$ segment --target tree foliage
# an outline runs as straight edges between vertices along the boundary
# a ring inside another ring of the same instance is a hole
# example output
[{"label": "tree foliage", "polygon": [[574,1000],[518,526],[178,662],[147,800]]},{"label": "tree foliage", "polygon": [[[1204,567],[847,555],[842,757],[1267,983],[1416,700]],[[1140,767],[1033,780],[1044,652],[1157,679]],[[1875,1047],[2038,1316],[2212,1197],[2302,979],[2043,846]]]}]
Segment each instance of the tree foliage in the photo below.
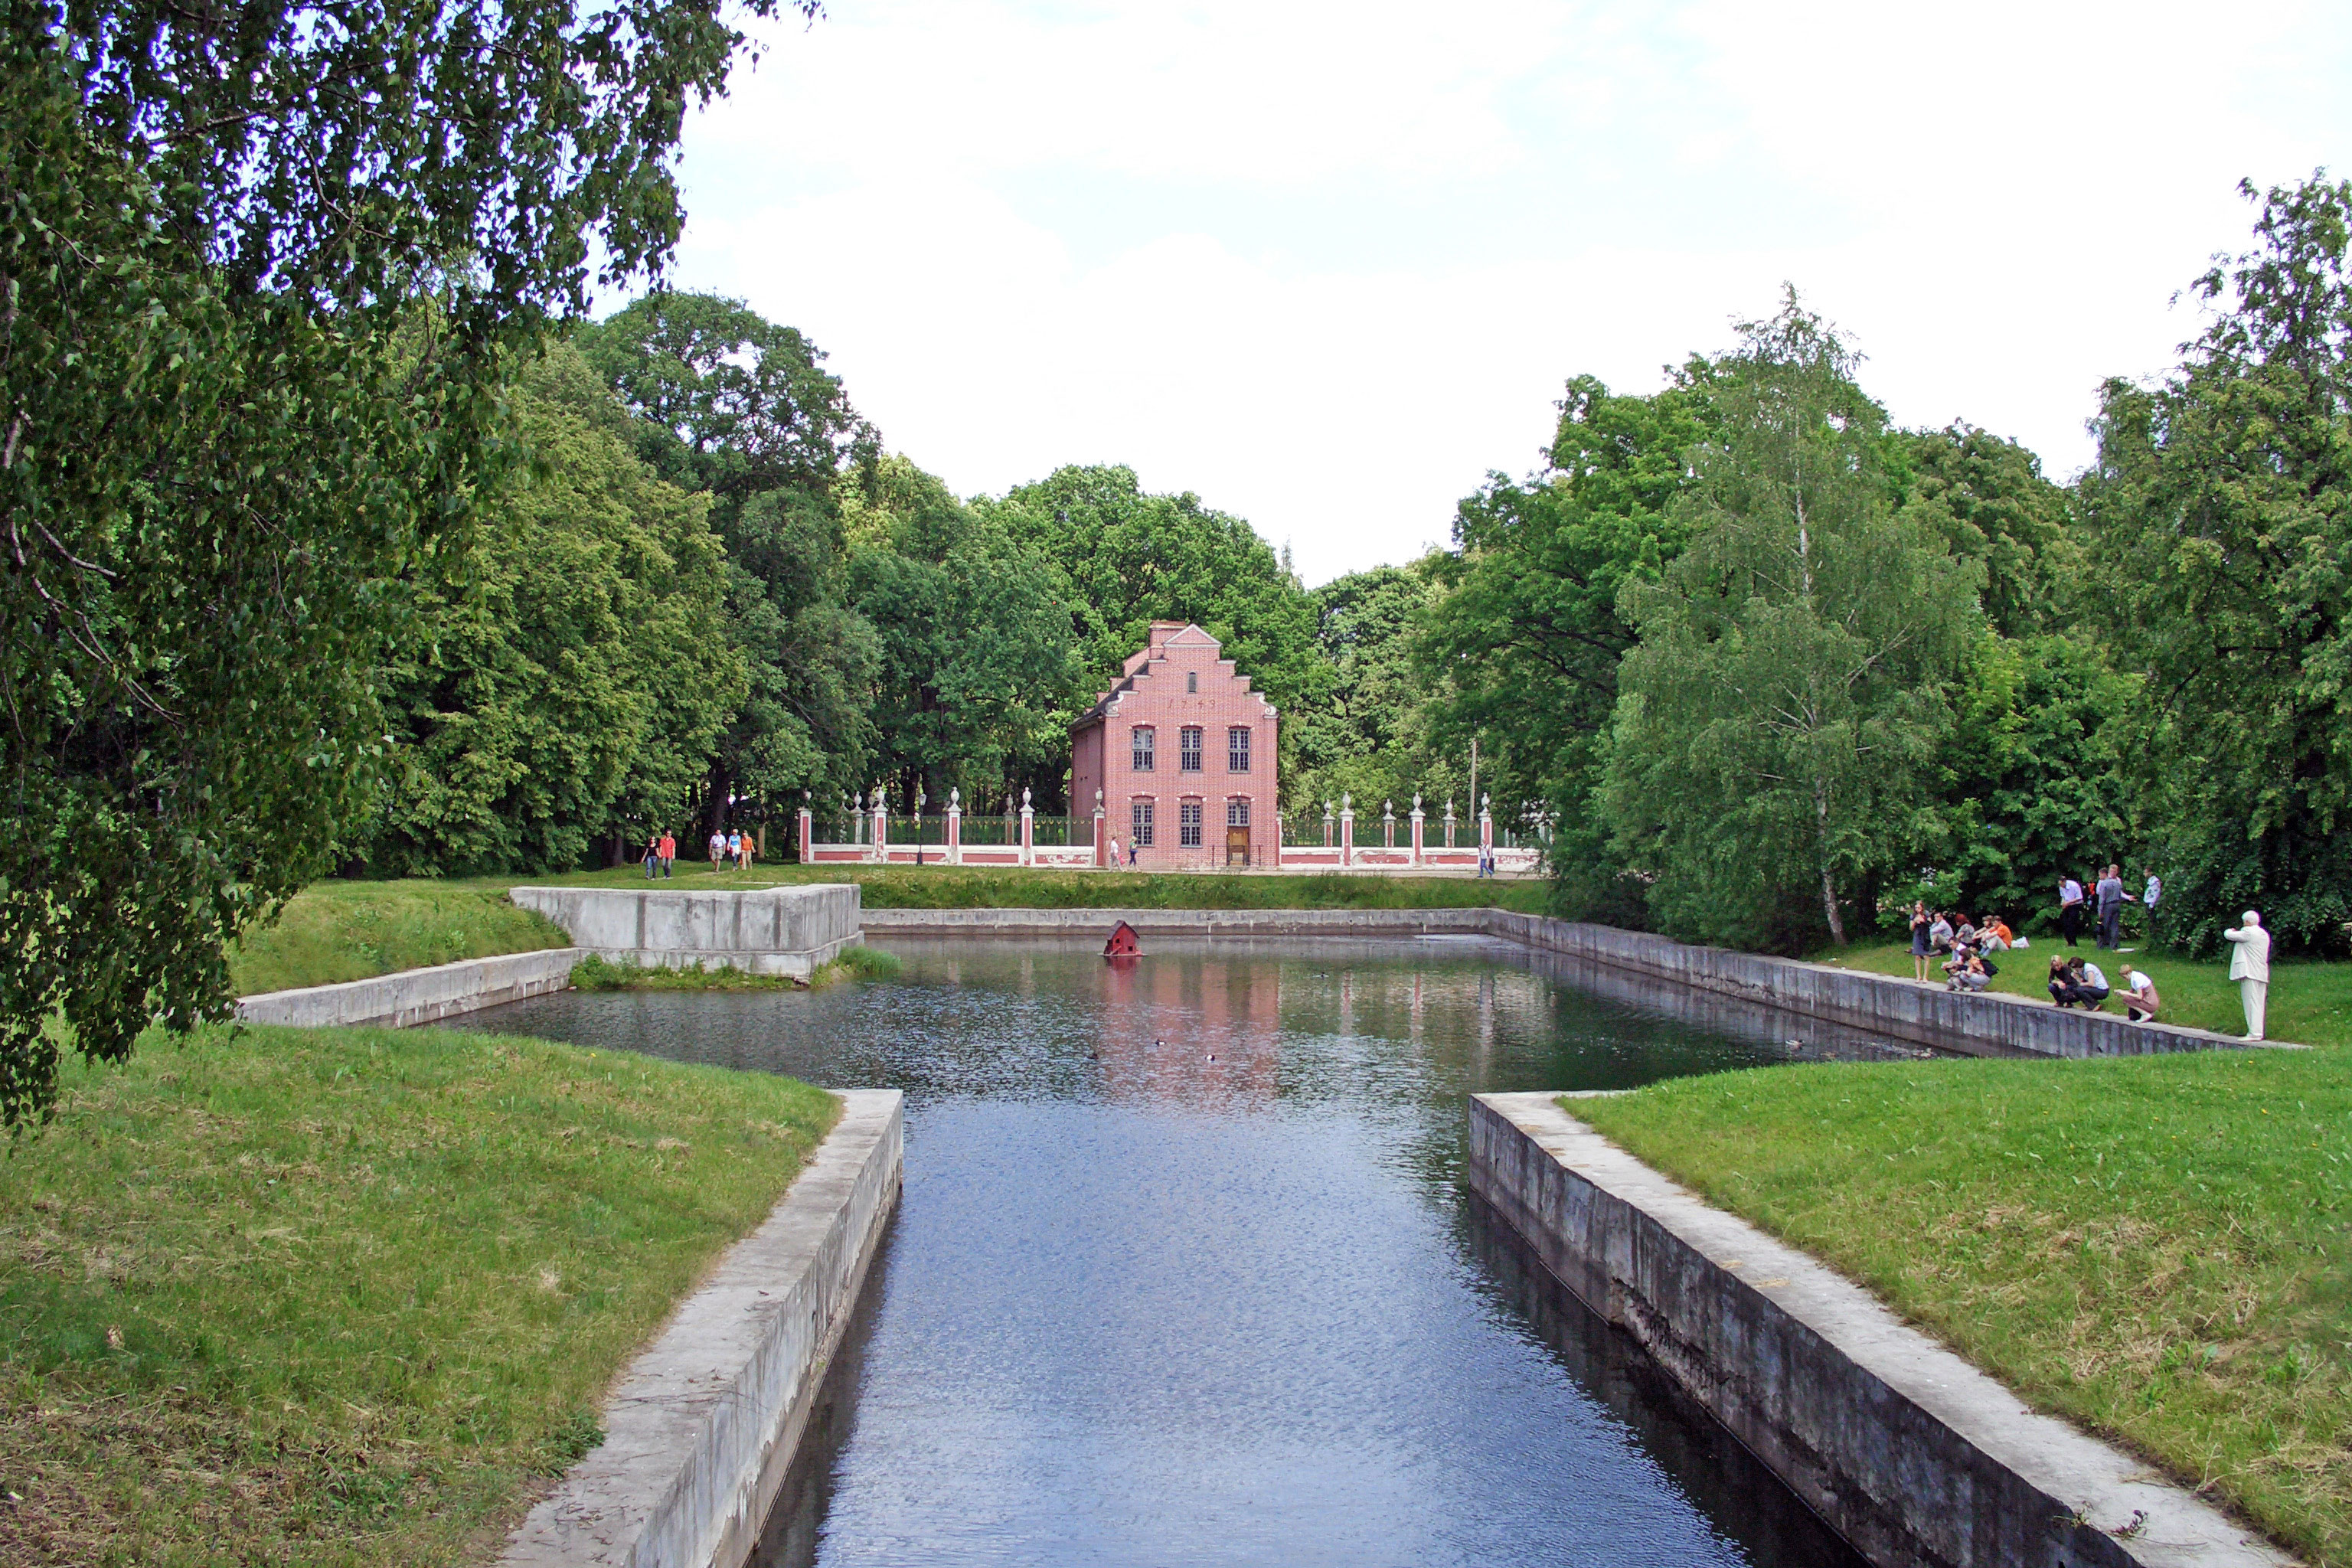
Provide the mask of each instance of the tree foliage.
[{"label": "tree foliage", "polygon": [[876,630],[882,654],[875,707],[879,772],[898,784],[902,809],[910,809],[919,788],[939,807],[950,788],[961,788],[971,805],[984,789],[1002,800],[1026,770],[1049,763],[1057,773],[1066,761],[1066,716],[1080,693],[1079,652],[1073,627],[1081,618],[1062,570],[958,500],[940,482],[902,458],[888,458],[870,468],[853,505],[859,543],[849,569],[851,601]]},{"label": "tree foliage", "polygon": [[1361,808],[1390,799],[1402,815],[1418,794],[1434,819],[1450,795],[1465,820],[1475,816],[1463,765],[1433,744],[1417,643],[1422,625],[1441,595],[1428,559],[1408,567],[1381,567],[1341,576],[1313,592],[1319,650],[1331,673],[1329,696],[1322,705],[1289,720],[1297,733],[1297,772],[1284,789],[1311,816],[1323,803],[1350,794]]},{"label": "tree foliage", "polygon": [[654,476],[632,449],[628,418],[576,352],[561,346],[526,376],[517,396],[520,433],[533,460],[502,501],[488,506],[461,578],[420,591],[420,626],[386,681],[387,731],[398,743],[378,817],[356,846],[369,869],[379,875],[489,875],[581,863],[599,836],[670,826],[747,688],[742,658],[724,634],[722,552],[707,522],[708,497],[688,495]]},{"label": "tree foliage", "polygon": [[680,225],[668,155],[687,106],[719,90],[740,36],[700,0],[643,0],[582,11],[569,1],[194,8],[102,0],[65,9],[11,0],[0,58],[0,695],[10,713],[0,759],[17,821],[0,867],[0,1121],[42,1115],[55,1092],[54,1013],[89,1056],[119,1059],[152,1018],[177,1030],[228,1009],[225,943],[297,889],[347,821],[381,729],[370,682],[408,612],[402,574],[459,544],[468,500],[507,459],[499,398],[511,359],[586,297],[592,241],[612,281],[666,258]]},{"label": "tree foliage", "polygon": [[2178,372],[2152,389],[2112,381],[2103,393],[2098,467],[2085,486],[2108,580],[2110,634],[2149,678],[2146,696],[2147,781],[2168,826],[2175,904],[2189,942],[2209,948],[2241,910],[2252,906],[2292,945],[2341,949],[2352,910],[2352,394],[2351,184],[2319,179],[2263,195],[2254,248],[2199,279],[2195,289],[2215,313]]},{"label": "tree foliage", "polygon": [[1919,837],[1918,806],[1935,741],[1949,720],[1946,684],[1983,625],[1977,599],[1982,567],[1954,557],[1928,528],[1894,511],[1880,464],[1885,416],[1854,384],[1851,353],[1791,296],[1773,321],[1746,326],[1742,349],[1717,364],[1711,383],[1717,429],[1695,453],[1696,484],[1671,506],[1690,540],[1659,581],[1629,580],[1619,602],[1642,639],[1622,659],[1604,803],[1627,862],[1651,876],[1650,907],[1665,930],[1706,940],[1788,947],[1822,927],[1838,942],[1857,891]]},{"label": "tree foliage", "polygon": [[1426,616],[1419,646],[1432,696],[1432,743],[1458,757],[1481,742],[1481,795],[1491,795],[1506,822],[1542,809],[1558,824],[1554,858],[1572,914],[1608,907],[1615,868],[1595,804],[1603,739],[1617,700],[1620,663],[1637,637],[1620,604],[1628,583],[1654,580],[1682,550],[1688,526],[1673,504],[1691,481],[1687,454],[1704,439],[1714,420],[1706,362],[1694,359],[1657,395],[1619,395],[1589,375],[1568,382],[1546,468],[1521,483],[1493,474],[1483,490],[1461,503],[1454,528],[1457,549],[1436,566],[1446,591]]}]

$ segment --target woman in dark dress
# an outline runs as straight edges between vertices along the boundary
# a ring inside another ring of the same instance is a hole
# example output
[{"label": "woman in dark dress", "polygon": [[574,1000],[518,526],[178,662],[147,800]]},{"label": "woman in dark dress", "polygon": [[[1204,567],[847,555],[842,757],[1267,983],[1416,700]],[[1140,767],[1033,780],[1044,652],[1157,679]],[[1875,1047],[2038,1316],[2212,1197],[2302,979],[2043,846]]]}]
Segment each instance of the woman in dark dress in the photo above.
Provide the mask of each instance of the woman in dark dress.
[{"label": "woman in dark dress", "polygon": [[1911,952],[1915,962],[1915,978],[1922,984],[1929,983],[1929,962],[1931,952],[1929,934],[1932,918],[1922,901],[1916,901],[1910,921]]}]

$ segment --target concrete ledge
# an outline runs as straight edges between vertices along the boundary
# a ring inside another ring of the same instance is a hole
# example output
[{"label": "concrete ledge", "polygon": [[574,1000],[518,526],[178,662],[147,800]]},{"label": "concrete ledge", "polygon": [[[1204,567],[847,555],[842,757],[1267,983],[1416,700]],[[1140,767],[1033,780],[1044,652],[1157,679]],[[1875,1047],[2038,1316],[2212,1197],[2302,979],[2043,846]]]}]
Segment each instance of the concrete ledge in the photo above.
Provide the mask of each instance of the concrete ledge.
[{"label": "concrete ledge", "polygon": [[803,977],[860,941],[861,889],[850,882],[740,890],[681,890],[656,884],[645,889],[517,887],[509,895],[517,906],[541,913],[561,925],[581,948],[610,962],[645,966],[730,965],[751,973]]},{"label": "concrete ledge", "polygon": [[373,1025],[413,1026],[568,988],[572,968],[586,954],[573,947],[469,960],[331,985],[281,991],[240,999],[236,1017],[247,1023],[317,1026]]},{"label": "concrete ledge", "polygon": [[[1680,942],[1647,933],[1490,909],[1486,931],[1538,949],[1566,953],[1785,1009],[1813,1018],[1940,1049],[1977,1054],[2080,1058],[2247,1047],[2251,1043],[2236,1037],[2161,1024],[2135,1024],[2116,1014],[2081,1012],[2009,994],[1956,993],[1901,978]],[[2012,957],[2019,963],[2042,966],[2049,950],[2032,949]]]},{"label": "concrete ledge", "polygon": [[500,1562],[509,1568],[614,1564],[614,1568],[736,1568],[747,1559],[784,1477],[900,1187],[902,1142],[901,1095],[896,1090],[845,1091],[842,1120],[761,1226],[727,1253],[710,1279],[682,1304],[651,1346],[631,1365],[604,1408],[607,1440],[572,1469],[512,1536]]},{"label": "concrete ledge", "polygon": [[1470,1107],[1471,1184],[1528,1242],[1549,1270],[1592,1309],[1641,1343],[1668,1373],[1874,1563],[1892,1568],[2287,1568],[2294,1562],[2188,1492],[2152,1478],[2143,1464],[2056,1419],[2027,1413],[2010,1391],[1896,1317],[1860,1287],[1742,1221],[1711,1207],[1564,1113],[1550,1094],[1476,1095]]}]

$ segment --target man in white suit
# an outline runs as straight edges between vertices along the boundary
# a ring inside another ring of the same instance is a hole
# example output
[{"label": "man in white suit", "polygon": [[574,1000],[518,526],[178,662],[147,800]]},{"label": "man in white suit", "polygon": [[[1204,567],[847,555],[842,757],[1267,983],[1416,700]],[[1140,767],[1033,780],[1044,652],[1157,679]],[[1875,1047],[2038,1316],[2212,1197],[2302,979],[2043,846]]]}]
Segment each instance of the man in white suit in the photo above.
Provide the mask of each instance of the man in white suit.
[{"label": "man in white suit", "polygon": [[2246,1037],[2252,1041],[2263,1040],[2271,939],[2268,932],[2261,927],[2258,913],[2251,910],[2243,912],[2241,927],[2223,931],[2224,939],[2234,945],[2229,976],[2239,983],[2247,1026]]}]

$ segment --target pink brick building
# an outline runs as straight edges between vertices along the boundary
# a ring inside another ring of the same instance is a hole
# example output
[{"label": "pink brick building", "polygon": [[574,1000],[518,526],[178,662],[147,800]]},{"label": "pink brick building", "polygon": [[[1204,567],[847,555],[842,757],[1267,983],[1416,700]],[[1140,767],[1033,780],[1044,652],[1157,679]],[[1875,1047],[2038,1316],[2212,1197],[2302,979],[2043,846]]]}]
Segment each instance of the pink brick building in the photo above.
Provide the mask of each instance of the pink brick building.
[{"label": "pink brick building", "polygon": [[1221,654],[1218,642],[1195,624],[1154,621],[1148,646],[1127,659],[1122,675],[1072,727],[1071,815],[1089,818],[1100,790],[1108,836],[1137,846],[1139,868],[1276,865],[1277,858],[1276,711]]}]

